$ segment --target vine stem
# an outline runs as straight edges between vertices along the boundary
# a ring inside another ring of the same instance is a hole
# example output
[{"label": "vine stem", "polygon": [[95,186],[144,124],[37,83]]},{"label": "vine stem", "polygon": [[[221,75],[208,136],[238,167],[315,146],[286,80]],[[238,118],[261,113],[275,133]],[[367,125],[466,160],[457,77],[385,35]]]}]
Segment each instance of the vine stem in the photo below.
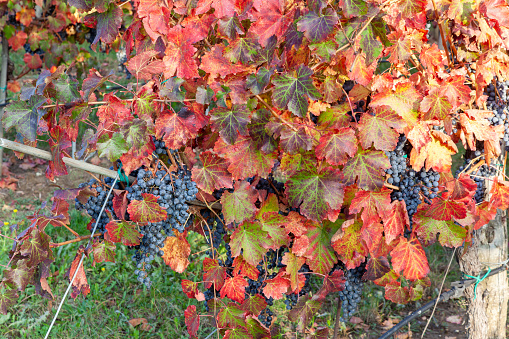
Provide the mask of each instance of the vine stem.
[{"label": "vine stem", "polygon": [[342,303],[341,299],[338,295],[337,311],[335,321],[333,338],[336,339],[338,335],[340,319],[340,315]]},{"label": "vine stem", "polygon": [[441,23],[440,22],[440,17],[438,13],[436,5],[435,0],[432,0],[433,8],[434,6],[434,11],[439,28],[442,40],[442,43],[447,56],[448,62],[449,67],[451,68],[453,63],[447,46],[447,40],[445,37],[444,31]]},{"label": "vine stem", "polygon": [[297,132],[297,129],[290,124],[276,113],[274,109],[267,103],[258,95],[255,95],[256,98],[267,108],[268,108],[272,115],[282,122],[282,123],[286,125],[291,129],[296,132]]},{"label": "vine stem", "polygon": [[[87,102],[88,105],[102,105],[110,103],[107,101],[93,101],[91,102]],[[58,106],[62,106],[62,104],[48,104],[50,105],[45,105],[41,107],[42,109],[51,108]],[[162,103],[171,102],[175,102],[171,100],[159,99],[152,99],[152,101],[157,102],[164,102]],[[124,101],[134,101],[138,99],[133,98],[129,98],[127,99],[121,99]],[[183,101],[189,102],[193,102],[197,100],[195,99],[184,99]]]},{"label": "vine stem", "polygon": [[[82,236],[79,238],[77,238],[70,240],[58,243],[50,243],[50,247],[53,248],[63,246],[68,244],[77,242],[88,239],[92,237],[92,235],[88,235],[86,236]],[[96,233],[98,234],[94,234],[93,237],[98,237],[104,234],[102,233]]]},{"label": "vine stem", "polygon": [[[442,281],[439,292],[437,300],[439,300],[442,292],[443,287],[451,265],[453,259],[457,248],[454,248],[454,250],[452,254],[447,268]],[[422,333],[421,338],[422,339],[424,336],[432,318],[435,312],[438,302],[436,302],[433,309],[431,314]]]}]

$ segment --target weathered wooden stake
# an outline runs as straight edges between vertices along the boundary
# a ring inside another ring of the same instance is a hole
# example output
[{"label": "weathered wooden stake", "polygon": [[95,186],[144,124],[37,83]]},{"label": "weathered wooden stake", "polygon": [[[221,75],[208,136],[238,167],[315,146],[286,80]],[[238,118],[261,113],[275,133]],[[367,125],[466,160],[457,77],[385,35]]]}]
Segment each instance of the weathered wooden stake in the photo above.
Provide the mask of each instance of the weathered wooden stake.
[{"label": "weathered wooden stake", "polygon": [[[7,71],[8,71],[8,50],[9,48],[7,40],[2,33],[2,57],[1,61],[0,82],[0,104],[4,104],[6,101]],[[3,138],[3,125],[1,122],[5,108],[3,105],[0,109],[0,138]],[[4,148],[0,147],[0,179],[2,176],[3,154],[3,149]]]}]

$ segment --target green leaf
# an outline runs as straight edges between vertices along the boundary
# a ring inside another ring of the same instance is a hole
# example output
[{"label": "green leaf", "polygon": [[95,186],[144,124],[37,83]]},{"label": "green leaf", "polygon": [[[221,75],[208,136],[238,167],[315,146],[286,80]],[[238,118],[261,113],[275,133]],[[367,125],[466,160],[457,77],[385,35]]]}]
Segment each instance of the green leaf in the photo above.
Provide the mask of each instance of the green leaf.
[{"label": "green leaf", "polygon": [[234,64],[240,61],[242,64],[247,65],[255,63],[255,60],[259,53],[259,49],[260,47],[256,39],[250,38],[238,38],[232,42],[229,46],[225,48],[224,52],[224,56],[230,60]]},{"label": "green leaf", "polygon": [[319,42],[325,39],[333,30],[338,21],[338,17],[335,11],[330,8],[327,8],[324,14],[314,12],[310,12],[303,16],[297,23],[297,30],[304,32],[305,37],[312,42]]},{"label": "green leaf", "polygon": [[363,51],[366,55],[366,66],[370,66],[378,57],[381,53],[383,49],[383,46],[381,42],[377,40],[375,33],[370,24],[361,34],[360,45]]},{"label": "green leaf", "polygon": [[[78,82],[71,79],[68,75],[64,73],[58,79],[51,81],[54,87],[51,91],[51,97],[63,103],[71,103],[76,101],[80,99],[81,97],[78,91]],[[50,87],[46,86],[47,91]]]},{"label": "green leaf", "polygon": [[119,132],[115,132],[111,138],[106,134],[102,136],[97,144],[97,148],[99,157],[106,157],[113,162],[119,159],[123,154],[128,152],[129,148],[123,135]]},{"label": "green leaf", "polygon": [[112,242],[104,240],[103,242],[98,239],[96,239],[93,244],[93,253],[94,257],[93,266],[97,263],[104,262],[110,262],[115,263],[115,252],[116,246]]},{"label": "green leaf", "polygon": [[247,221],[237,227],[231,237],[231,243],[230,241],[232,256],[235,257],[239,256],[242,248],[243,252],[243,257],[248,263],[256,267],[263,258],[266,252],[265,246],[269,244],[268,232],[264,231],[259,223]]},{"label": "green leaf", "polygon": [[319,43],[310,45],[309,48],[313,51],[323,59],[328,62],[330,62],[331,58],[335,55],[337,48],[337,47],[336,43],[332,40],[328,40]]},{"label": "green leaf", "polygon": [[233,222],[242,223],[243,221],[251,219],[255,214],[257,210],[255,203],[257,199],[256,191],[250,186],[248,182],[243,181],[235,183],[235,189],[233,193],[228,192],[224,192],[221,201],[223,207],[222,211],[224,215],[226,223],[229,224]]},{"label": "green leaf", "polygon": [[273,100],[278,108],[283,109],[288,105],[288,109],[297,116],[302,117],[306,115],[308,108],[308,98],[315,100],[321,98],[321,94],[314,86],[310,77],[314,72],[306,66],[302,65],[297,68],[296,77],[286,74],[276,76],[272,81],[275,86],[273,93]]},{"label": "green leaf", "polygon": [[248,135],[247,126],[250,121],[250,112],[245,105],[233,105],[231,109],[220,107],[216,108],[210,112],[213,131],[219,132],[219,133],[223,140],[232,145],[235,143],[239,134],[243,136]]},{"label": "green leaf", "polygon": [[136,224],[132,222],[122,221],[111,221],[105,226],[108,233],[111,241],[115,243],[120,242],[127,246],[135,246],[140,244],[140,240],[143,235],[138,232]]},{"label": "green leaf", "polygon": [[270,82],[270,78],[274,72],[274,69],[269,70],[263,67],[258,70],[257,74],[252,74],[248,75],[246,83],[246,87],[251,90],[252,93],[256,95],[262,93],[265,88]]},{"label": "green leaf", "polygon": [[452,220],[436,220],[431,217],[426,216],[425,209],[419,208],[413,219],[414,221],[414,230],[419,240],[424,246],[428,246],[434,243],[437,238],[442,246],[453,247],[458,247],[462,245],[467,235],[467,230]]},{"label": "green leaf", "polygon": [[317,224],[313,227],[309,227],[305,235],[309,238],[309,245],[307,246],[307,250],[304,256],[307,260],[307,263],[314,272],[321,274],[327,275],[337,261],[336,255],[331,245],[331,240],[333,236],[342,225],[343,220],[340,219],[333,223],[329,222],[325,222],[321,225]]},{"label": "green leaf", "polygon": [[391,167],[390,163],[386,155],[381,151],[376,151],[367,150],[363,151],[358,151],[354,158],[349,159],[345,165],[343,170],[344,178],[344,183],[347,185],[353,185],[358,177],[357,184],[359,188],[369,190],[375,190],[381,188],[384,183],[384,179],[385,175],[384,170]]},{"label": "green leaf", "polygon": [[362,16],[367,14],[368,9],[367,4],[367,2],[363,0],[340,0],[339,5],[341,9],[342,9],[344,14],[347,18],[358,17]]},{"label": "green leaf", "polygon": [[294,207],[300,207],[302,214],[312,220],[319,222],[327,217],[334,221],[334,216],[341,207],[344,196],[343,184],[341,182],[341,173],[337,170],[330,168],[319,170],[315,168],[314,169],[301,171],[290,177],[286,184],[286,192],[290,204]]},{"label": "green leaf", "polygon": [[18,133],[30,141],[34,141],[36,140],[39,118],[44,114],[42,110],[38,110],[45,101],[45,97],[34,95],[27,101],[16,101],[8,105],[5,110],[2,120],[4,127],[7,131],[14,127]]},{"label": "green leaf", "polygon": [[143,120],[137,118],[132,121],[127,122],[126,124],[122,126],[122,130],[126,143],[129,148],[139,149],[143,146],[148,142],[147,137],[149,137],[147,134],[147,122]]}]

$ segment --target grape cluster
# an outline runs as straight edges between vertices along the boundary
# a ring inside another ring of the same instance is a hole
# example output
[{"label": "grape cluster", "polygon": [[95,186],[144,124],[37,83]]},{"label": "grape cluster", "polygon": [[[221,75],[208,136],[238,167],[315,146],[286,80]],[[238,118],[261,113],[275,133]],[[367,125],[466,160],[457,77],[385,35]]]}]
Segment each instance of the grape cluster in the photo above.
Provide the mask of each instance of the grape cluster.
[{"label": "grape cluster", "polygon": [[344,322],[350,319],[351,316],[356,312],[358,304],[361,300],[362,293],[364,282],[363,284],[362,277],[366,271],[365,266],[365,262],[359,266],[359,267],[345,271],[345,275],[346,281],[344,290],[339,292],[339,296],[342,302],[342,306],[343,312],[342,317],[339,319]]},{"label": "grape cluster", "polygon": [[[481,203],[484,199],[486,187],[485,186],[485,179],[497,175],[497,170],[493,167],[488,167],[485,163],[470,173],[472,181],[473,179],[477,186],[476,192],[474,198],[477,203]],[[479,161],[484,160],[484,156],[481,157],[482,152],[478,150],[474,153],[475,159],[465,159],[466,164],[459,167],[455,174],[456,178],[466,167],[472,167],[476,165]]]},{"label": "grape cluster", "polygon": [[[284,302],[287,310],[291,310],[297,303],[298,302],[298,298],[305,295],[310,292],[311,288],[310,283],[310,274],[304,274],[305,278],[305,283],[301,290],[297,293],[293,293],[285,296],[285,298]],[[306,273],[311,272],[310,267],[306,264],[304,264],[299,270],[300,273]]]},{"label": "grape cluster", "polygon": [[30,44],[26,43],[25,43],[23,47],[24,47],[26,53],[29,53],[31,55],[37,54],[41,56],[43,56],[45,52],[39,48],[34,51],[31,48]]},{"label": "grape cluster", "polygon": [[412,224],[412,215],[416,212],[417,208],[423,201],[430,204],[432,199],[436,197],[438,190],[440,175],[431,169],[427,172],[424,167],[419,172],[407,167],[407,155],[403,149],[406,143],[406,139],[403,135],[399,140],[395,150],[386,153],[391,163],[391,168],[385,171],[390,176],[387,180],[388,183],[398,187],[399,189],[391,194],[392,200],[405,200],[408,215],[410,220],[410,227]]},{"label": "grape cluster", "polygon": [[506,149],[509,149],[509,122],[507,119],[509,116],[509,109],[507,106],[507,102],[509,98],[509,81],[505,81],[501,82],[497,81],[496,86],[490,83],[485,90],[485,94],[489,96],[486,103],[488,109],[493,111],[494,115],[495,116],[487,118],[489,120],[490,124],[495,126],[504,124],[505,130],[503,140],[503,145],[505,145]]},{"label": "grape cluster", "polygon": [[226,233],[225,224],[224,218],[222,213],[219,213],[217,217],[215,213],[212,213],[209,209],[204,209],[200,211],[201,215],[206,222],[203,226],[205,237],[209,245],[215,249],[219,248],[223,241],[223,237]]},{"label": "grape cluster", "polygon": [[[97,191],[97,196],[90,196],[85,204],[83,204],[75,198],[75,208],[78,210],[84,210],[96,221],[98,217],[106,198],[109,188],[107,187],[112,185],[113,179],[108,177],[99,183],[96,179],[92,179],[87,183],[82,183],[77,187],[82,188],[88,187]],[[105,227],[110,221],[107,211],[108,211],[114,215],[113,206],[113,200],[114,194],[111,194],[106,204],[106,206],[97,225],[96,232],[105,233],[106,229]],[[120,189],[118,180],[113,189]]]}]

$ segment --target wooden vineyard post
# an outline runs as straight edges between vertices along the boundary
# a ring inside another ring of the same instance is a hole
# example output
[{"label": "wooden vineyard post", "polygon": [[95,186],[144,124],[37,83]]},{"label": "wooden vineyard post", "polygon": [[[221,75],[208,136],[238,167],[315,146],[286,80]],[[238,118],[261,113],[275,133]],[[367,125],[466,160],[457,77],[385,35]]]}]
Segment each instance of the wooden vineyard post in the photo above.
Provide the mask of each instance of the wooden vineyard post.
[{"label": "wooden vineyard post", "polygon": [[[468,302],[468,314],[467,327],[469,339],[499,339],[506,338],[507,307],[509,292],[507,273],[500,273],[484,280],[477,285],[475,297],[474,292],[475,284],[465,289],[465,296]],[[464,252],[460,250],[459,257],[460,270],[465,274],[477,277],[482,271],[499,266],[508,259],[507,211],[498,210],[496,217],[486,225],[479,229],[474,236],[474,244]],[[491,165],[503,168],[503,156],[498,161],[494,161]],[[491,181],[486,180],[487,192],[491,189]],[[499,179],[503,179],[503,173],[499,174]]]},{"label": "wooden vineyard post", "polygon": [[[7,40],[2,33],[2,54],[1,61],[0,84],[0,104],[5,104],[6,100],[7,73],[8,69],[8,48],[9,48]],[[5,108],[3,105],[0,108],[0,138],[3,138],[3,126],[1,122]],[[0,179],[2,176],[3,152],[3,147],[0,147]]]}]

